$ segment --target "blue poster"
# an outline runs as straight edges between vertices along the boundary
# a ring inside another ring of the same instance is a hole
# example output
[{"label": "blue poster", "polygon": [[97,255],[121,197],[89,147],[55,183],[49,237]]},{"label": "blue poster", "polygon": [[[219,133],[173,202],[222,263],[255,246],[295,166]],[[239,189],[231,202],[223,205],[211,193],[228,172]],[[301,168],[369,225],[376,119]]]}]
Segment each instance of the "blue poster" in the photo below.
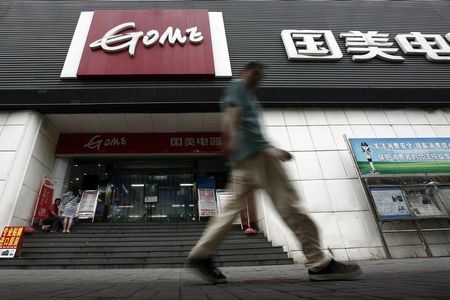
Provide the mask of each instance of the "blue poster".
[{"label": "blue poster", "polygon": [[361,175],[372,174],[394,174],[417,173],[450,173],[450,138],[351,138],[349,141]]}]

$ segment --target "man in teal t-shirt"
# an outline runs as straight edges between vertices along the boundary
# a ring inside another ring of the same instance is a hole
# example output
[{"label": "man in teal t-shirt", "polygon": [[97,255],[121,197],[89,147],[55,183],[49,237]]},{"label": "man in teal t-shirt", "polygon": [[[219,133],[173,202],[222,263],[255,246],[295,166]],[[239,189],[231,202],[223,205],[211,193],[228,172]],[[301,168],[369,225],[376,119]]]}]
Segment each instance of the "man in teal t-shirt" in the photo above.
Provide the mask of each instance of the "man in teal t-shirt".
[{"label": "man in teal t-shirt", "polygon": [[308,214],[300,205],[300,200],[294,188],[288,178],[281,162],[292,159],[292,155],[287,151],[273,147],[266,139],[263,134],[260,121],[261,107],[254,93],[263,77],[264,67],[261,63],[252,62],[247,65],[241,74],[241,80],[233,82],[226,92],[221,107],[224,114],[223,131],[223,145],[231,163],[232,171],[230,185],[236,196],[225,208],[224,212],[219,215],[214,216],[200,239],[189,254],[188,264],[197,269],[204,278],[213,283],[226,283],[226,278],[214,265],[211,258],[213,253],[230,229],[233,221],[245,206],[247,201],[258,188],[266,191],[280,215],[299,240],[306,258],[305,265],[309,270],[310,281],[352,279],[362,272],[357,264],[344,264],[327,257],[320,248],[320,241],[317,227]]}]

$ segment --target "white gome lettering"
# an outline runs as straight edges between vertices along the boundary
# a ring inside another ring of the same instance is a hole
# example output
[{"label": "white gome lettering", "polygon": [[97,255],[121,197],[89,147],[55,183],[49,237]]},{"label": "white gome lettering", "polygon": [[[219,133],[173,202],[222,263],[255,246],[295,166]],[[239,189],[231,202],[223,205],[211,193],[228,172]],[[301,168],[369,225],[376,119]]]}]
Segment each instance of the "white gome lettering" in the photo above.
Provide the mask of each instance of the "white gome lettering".
[{"label": "white gome lettering", "polygon": [[99,135],[96,135],[90,139],[84,146],[85,148],[92,149],[96,149],[98,152],[103,145],[103,147],[120,146],[125,146],[127,143],[125,136],[120,138],[116,137],[104,139],[100,138],[103,136]]},{"label": "white gome lettering", "polygon": [[118,52],[128,49],[129,54],[132,58],[135,54],[137,44],[141,37],[143,37],[143,46],[148,47],[154,46],[158,42],[162,47],[167,41],[170,46],[173,46],[178,43],[179,45],[184,46],[188,40],[191,44],[196,45],[201,43],[204,39],[203,33],[199,32],[197,26],[186,29],[184,34],[179,28],[174,28],[170,26],[161,34],[155,29],[149,30],[145,35],[142,31],[122,33],[119,32],[129,29],[135,29],[137,25],[133,22],[127,22],[117,26],[106,32],[102,38],[91,43],[89,46],[93,51],[100,48],[106,52]]}]

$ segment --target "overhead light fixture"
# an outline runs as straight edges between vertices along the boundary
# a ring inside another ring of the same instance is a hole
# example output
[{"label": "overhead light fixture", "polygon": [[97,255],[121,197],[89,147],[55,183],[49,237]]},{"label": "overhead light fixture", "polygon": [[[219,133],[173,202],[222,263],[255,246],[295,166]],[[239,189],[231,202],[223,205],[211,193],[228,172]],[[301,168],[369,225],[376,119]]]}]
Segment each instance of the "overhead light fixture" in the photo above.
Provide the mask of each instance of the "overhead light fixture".
[{"label": "overhead light fixture", "polygon": [[192,183],[180,183],[180,186],[183,187],[194,186],[194,184]]},{"label": "overhead light fixture", "polygon": [[131,184],[131,187],[143,187],[146,185],[142,184]]}]

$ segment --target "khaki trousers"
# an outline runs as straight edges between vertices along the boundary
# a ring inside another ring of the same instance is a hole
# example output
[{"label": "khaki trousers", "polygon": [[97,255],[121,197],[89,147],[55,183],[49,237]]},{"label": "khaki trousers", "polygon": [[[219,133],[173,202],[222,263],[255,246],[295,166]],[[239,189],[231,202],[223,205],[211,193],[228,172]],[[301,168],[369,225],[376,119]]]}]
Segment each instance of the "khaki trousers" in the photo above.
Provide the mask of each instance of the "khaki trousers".
[{"label": "khaki trousers", "polygon": [[318,270],[327,265],[330,260],[321,250],[317,226],[308,215],[299,205],[300,200],[294,188],[290,182],[279,158],[276,148],[270,148],[259,152],[240,162],[233,168],[231,181],[230,185],[236,196],[235,200],[230,202],[221,214],[213,217],[207,227],[200,239],[191,251],[189,258],[205,258],[212,255],[215,250],[225,237],[231,228],[233,221],[245,206],[246,201],[250,198],[257,189],[262,189],[266,191],[283,220],[294,233],[301,244],[306,259],[305,266],[313,270]]}]

